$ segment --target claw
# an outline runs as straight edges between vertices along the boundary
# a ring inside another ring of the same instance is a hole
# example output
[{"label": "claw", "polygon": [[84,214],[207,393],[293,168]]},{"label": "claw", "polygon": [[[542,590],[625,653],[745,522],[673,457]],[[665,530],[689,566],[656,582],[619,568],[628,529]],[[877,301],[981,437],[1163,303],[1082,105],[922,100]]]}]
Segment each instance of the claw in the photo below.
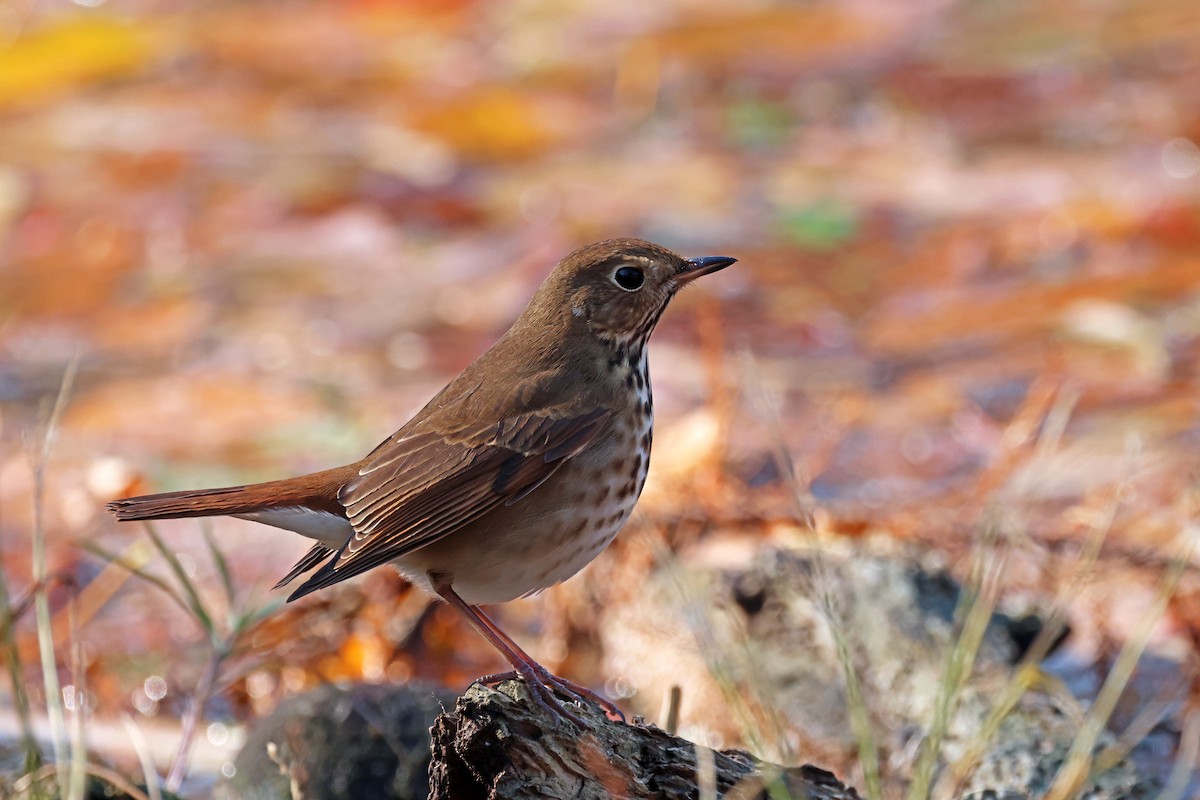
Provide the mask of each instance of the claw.
[{"label": "claw", "polygon": [[615,704],[591,690],[560,677],[536,663],[529,676],[516,670],[479,677],[476,682],[492,687],[507,680],[521,678],[529,687],[536,700],[542,701],[545,696],[550,697],[550,702],[538,702],[544,706],[549,706],[582,727],[581,723],[577,717],[562,706],[554,696],[555,689],[571,701],[584,705],[590,703],[600,707],[609,721],[618,722],[626,722],[625,716]]}]

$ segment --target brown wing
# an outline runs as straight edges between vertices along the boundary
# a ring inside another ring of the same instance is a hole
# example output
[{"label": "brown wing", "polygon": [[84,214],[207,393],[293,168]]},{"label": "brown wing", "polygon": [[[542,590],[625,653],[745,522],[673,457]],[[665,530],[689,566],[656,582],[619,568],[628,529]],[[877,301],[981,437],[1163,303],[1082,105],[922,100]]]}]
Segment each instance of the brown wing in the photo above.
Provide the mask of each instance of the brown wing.
[{"label": "brown wing", "polygon": [[289,601],[353,576],[426,545],[465,526],[498,505],[515,503],[542,484],[569,458],[582,450],[604,427],[612,413],[605,408],[563,414],[562,409],[545,409],[513,416],[494,424],[447,435],[408,428],[373,451],[359,475],[345,485],[339,494],[355,533],[338,554],[289,596]]},{"label": "brown wing", "polygon": [[272,589],[278,589],[287,584],[299,576],[313,569],[337,551],[318,542],[311,548]]}]

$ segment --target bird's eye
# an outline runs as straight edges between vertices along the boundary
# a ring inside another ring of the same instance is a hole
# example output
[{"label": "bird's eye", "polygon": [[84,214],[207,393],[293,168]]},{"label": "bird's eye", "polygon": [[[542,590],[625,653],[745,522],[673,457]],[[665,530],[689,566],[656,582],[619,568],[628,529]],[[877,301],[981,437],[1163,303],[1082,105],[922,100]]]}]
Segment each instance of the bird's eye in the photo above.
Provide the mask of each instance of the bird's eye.
[{"label": "bird's eye", "polygon": [[625,266],[618,269],[614,272],[613,277],[614,282],[622,289],[630,292],[639,290],[644,282],[644,275],[641,269],[634,267]]}]

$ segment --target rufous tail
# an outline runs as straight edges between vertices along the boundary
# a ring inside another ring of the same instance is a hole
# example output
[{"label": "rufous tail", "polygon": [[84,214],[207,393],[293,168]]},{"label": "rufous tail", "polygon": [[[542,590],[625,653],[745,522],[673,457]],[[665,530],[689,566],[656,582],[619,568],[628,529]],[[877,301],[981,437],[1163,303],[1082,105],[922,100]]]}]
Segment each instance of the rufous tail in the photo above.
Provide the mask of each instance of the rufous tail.
[{"label": "rufous tail", "polygon": [[121,499],[107,503],[107,508],[119,521],[167,519],[248,514],[282,508],[302,507],[344,516],[345,512],[338,499],[338,490],[357,473],[357,464],[288,479],[248,485],[209,489],[179,491]]}]

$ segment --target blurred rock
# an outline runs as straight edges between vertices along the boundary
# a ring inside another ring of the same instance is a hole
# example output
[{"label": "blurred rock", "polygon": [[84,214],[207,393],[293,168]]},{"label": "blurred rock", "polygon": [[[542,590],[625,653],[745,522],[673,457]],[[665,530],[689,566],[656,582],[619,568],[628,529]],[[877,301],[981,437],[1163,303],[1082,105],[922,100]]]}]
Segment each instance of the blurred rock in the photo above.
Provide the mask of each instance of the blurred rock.
[{"label": "blurred rock", "polygon": [[217,800],[251,800],[347,798],[396,798],[400,800],[423,800],[428,794],[429,728],[439,713],[455,700],[452,691],[421,685],[396,686],[363,684],[346,688],[329,685],[288,700],[256,727],[235,761],[236,774],[213,794]]},{"label": "blurred rock", "polygon": [[[609,613],[602,629],[609,673],[636,687],[645,709],[676,685],[684,687],[680,732],[698,741],[759,740],[776,749],[761,756],[784,763],[809,759],[850,777],[858,761],[844,670],[838,651],[844,644],[857,677],[871,731],[880,752],[885,781],[908,781],[941,699],[947,654],[962,635],[954,621],[961,588],[946,574],[899,553],[869,552],[862,544],[809,550],[768,549],[739,562],[699,563],[703,558],[664,568],[645,586],[639,601]],[[980,741],[985,722],[1013,676],[1012,663],[1028,647],[1033,621],[995,613],[985,632],[972,669],[958,689],[939,752],[938,775],[980,745],[978,766],[959,787],[971,797],[1040,797],[1048,788],[1080,729],[1082,709],[1065,691],[1029,689],[989,743]],[[1149,783],[1127,760],[1094,779],[1083,795],[1094,798],[1150,796]],[[1113,737],[1105,732],[1099,746],[1112,745]]]}]

